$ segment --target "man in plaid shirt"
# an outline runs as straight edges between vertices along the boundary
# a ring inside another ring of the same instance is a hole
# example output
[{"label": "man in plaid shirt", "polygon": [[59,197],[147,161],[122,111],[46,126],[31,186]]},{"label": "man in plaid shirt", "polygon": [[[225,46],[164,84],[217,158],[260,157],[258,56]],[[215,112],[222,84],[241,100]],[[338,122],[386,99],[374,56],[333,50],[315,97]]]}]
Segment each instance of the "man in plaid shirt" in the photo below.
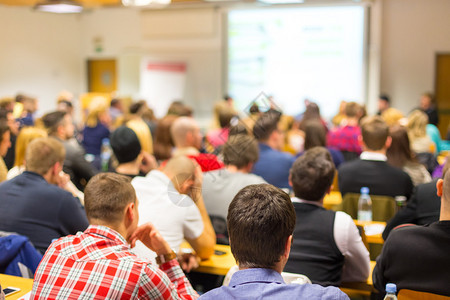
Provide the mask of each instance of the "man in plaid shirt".
[{"label": "man in plaid shirt", "polygon": [[[121,175],[110,173],[101,173],[91,179],[85,189],[85,207],[88,218],[91,225],[84,231],[71,236],[64,237],[52,243],[45,254],[36,272],[31,297],[33,299],[196,299],[198,296],[184,275],[176,259],[176,255],[152,224],[148,223],[138,227],[138,200],[129,179]],[[138,239],[157,254],[158,267],[137,257],[130,250]]]}]

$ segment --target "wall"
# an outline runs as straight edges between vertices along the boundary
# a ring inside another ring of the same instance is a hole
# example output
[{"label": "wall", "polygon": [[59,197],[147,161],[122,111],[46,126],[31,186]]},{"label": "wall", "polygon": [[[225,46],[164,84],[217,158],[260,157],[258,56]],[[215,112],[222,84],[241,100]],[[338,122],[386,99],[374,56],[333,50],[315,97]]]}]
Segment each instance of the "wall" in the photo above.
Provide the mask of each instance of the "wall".
[{"label": "wall", "polygon": [[434,90],[435,64],[435,53],[440,52],[450,52],[450,19],[448,15],[450,8],[450,1],[442,0],[425,1],[421,0],[383,0],[383,10],[381,66],[381,79],[380,90],[390,95],[394,106],[406,113],[418,105],[421,93]]},{"label": "wall", "polygon": [[13,96],[21,92],[37,97],[40,101],[40,112],[45,112],[54,109],[57,95],[63,89],[79,92],[82,88],[80,84],[84,79],[82,72],[82,60],[79,46],[81,39],[79,28],[80,24],[79,16],[63,16],[34,12],[29,8],[20,8],[0,6],[0,39],[1,43],[0,50],[0,97],[7,96]]}]

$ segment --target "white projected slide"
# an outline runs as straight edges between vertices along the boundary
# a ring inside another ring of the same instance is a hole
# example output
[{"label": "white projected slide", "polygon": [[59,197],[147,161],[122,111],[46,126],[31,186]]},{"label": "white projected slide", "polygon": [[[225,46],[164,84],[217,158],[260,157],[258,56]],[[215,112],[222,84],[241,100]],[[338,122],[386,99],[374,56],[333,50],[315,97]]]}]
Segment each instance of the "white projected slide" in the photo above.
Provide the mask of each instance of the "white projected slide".
[{"label": "white projected slide", "polygon": [[320,106],[322,115],[330,117],[336,114],[341,100],[364,102],[364,88],[365,78],[363,69],[364,33],[364,8],[360,6],[345,6],[339,7],[288,8],[230,11],[228,18],[228,93],[234,97],[236,105],[242,111],[262,92],[273,96],[274,102],[287,114],[294,115],[304,111],[304,98],[316,102]]}]

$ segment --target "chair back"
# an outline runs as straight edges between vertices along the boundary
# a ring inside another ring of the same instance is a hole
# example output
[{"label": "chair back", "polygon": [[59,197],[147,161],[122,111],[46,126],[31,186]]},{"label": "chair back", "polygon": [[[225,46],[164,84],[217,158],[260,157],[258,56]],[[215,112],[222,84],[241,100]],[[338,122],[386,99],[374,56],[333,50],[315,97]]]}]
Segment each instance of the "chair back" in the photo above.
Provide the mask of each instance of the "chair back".
[{"label": "chair back", "polygon": [[221,216],[213,215],[209,215],[213,228],[216,234],[216,243],[219,244],[225,245],[229,245],[229,241],[227,229],[227,224],[225,219]]},{"label": "chair back", "polygon": [[[390,196],[370,195],[372,203],[372,220],[377,221],[386,222],[394,216],[396,212],[396,203],[394,198]],[[350,215],[353,219],[357,219],[358,207],[358,201],[361,194],[353,193],[346,193],[342,201],[342,211],[343,211]]]},{"label": "chair back", "polygon": [[450,297],[446,296],[439,295],[431,293],[417,291],[406,289],[401,289],[398,294],[398,300],[450,300]]}]

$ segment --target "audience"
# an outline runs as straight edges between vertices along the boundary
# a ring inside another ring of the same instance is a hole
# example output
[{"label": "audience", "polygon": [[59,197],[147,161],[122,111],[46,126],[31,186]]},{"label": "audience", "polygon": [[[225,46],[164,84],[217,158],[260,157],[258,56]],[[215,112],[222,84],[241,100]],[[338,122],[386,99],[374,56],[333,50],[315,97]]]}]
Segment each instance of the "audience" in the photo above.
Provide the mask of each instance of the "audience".
[{"label": "audience", "polygon": [[[250,173],[254,164],[258,159],[259,151],[257,142],[254,138],[247,135],[239,134],[230,137],[223,147],[222,154],[225,165],[224,169],[217,170],[204,173],[203,187],[202,191],[207,211],[210,216],[218,217],[225,221],[226,219],[229,205],[238,191],[250,184],[255,184],[266,183],[264,179],[259,176]],[[221,228],[215,228],[216,234],[222,233],[218,231],[226,231],[226,225]],[[229,244],[227,240],[222,242]]]},{"label": "audience", "polygon": [[191,117],[180,117],[175,120],[170,129],[171,135],[174,142],[175,146],[172,156],[175,157],[183,155],[193,159],[199,164],[203,172],[210,171],[223,168],[223,164],[214,154],[200,153],[200,150],[202,146],[202,136],[198,123]]},{"label": "audience", "polygon": [[426,128],[428,121],[427,115],[423,112],[419,110],[414,110],[408,117],[408,123],[407,127],[408,129],[408,133],[411,145],[411,149],[416,153],[434,153],[436,149],[435,145],[429,136],[427,135]]},{"label": "audience", "polygon": [[57,139],[63,143],[66,153],[64,164],[64,172],[68,174],[75,185],[78,189],[83,190],[85,185],[97,172],[85,158],[85,151],[77,141],[73,138],[74,128],[71,115],[67,113],[59,111],[55,111],[47,114],[42,117],[42,121],[49,135]]},{"label": "audience", "polygon": [[360,105],[354,102],[348,102],[345,107],[345,119],[341,122],[341,126],[332,130],[328,132],[327,139],[327,146],[341,151],[347,161],[357,158],[361,151],[361,146],[359,140],[361,134],[361,130],[358,123],[359,121],[359,115]]},{"label": "audience", "polygon": [[143,151],[149,154],[153,154],[153,142],[151,133],[149,125],[142,119],[142,115],[144,111],[148,109],[148,107],[145,101],[140,101],[133,103],[130,107],[130,113],[129,117],[130,119],[126,122],[126,126],[130,128],[135,132],[138,137]]},{"label": "audience", "polygon": [[[153,170],[145,177],[136,177],[132,180],[132,184],[136,191],[136,195],[140,202],[139,212],[141,217],[141,223],[152,222],[173,250],[179,251],[183,239],[187,240],[201,259],[208,259],[213,253],[216,239],[212,225],[205,207],[201,191],[203,176],[199,167],[191,160],[183,156],[179,156],[169,160],[160,170]],[[153,258],[153,253],[142,245],[138,244],[135,250],[138,256],[149,259]]]},{"label": "audience", "polygon": [[401,227],[393,230],[385,242],[381,253],[377,260],[373,273],[373,279],[374,287],[383,295],[385,291],[385,284],[391,281],[397,285],[397,290],[405,289],[433,293],[446,296],[450,296],[450,286],[448,283],[448,271],[450,267],[450,258],[447,246],[450,246],[450,172],[447,172],[443,179],[439,179],[436,184],[437,194],[441,199],[440,217],[438,221],[425,226],[407,225]]},{"label": "audience", "polygon": [[334,286],[325,288],[314,284],[285,284],[281,274],[285,265],[289,258],[296,218],[293,206],[288,195],[279,189],[267,184],[249,185],[240,191],[234,198],[229,207],[227,219],[231,250],[239,266],[239,271],[234,273],[228,286],[224,286],[210,291],[201,296],[201,299],[343,299],[349,299],[346,295]]},{"label": "audience", "polygon": [[409,139],[407,131],[403,126],[395,126],[390,128],[390,134],[392,141],[390,146],[387,150],[386,154],[387,158],[387,162],[391,165],[401,169],[409,175],[414,185],[415,186],[419,184],[430,182],[431,178],[430,174],[424,166],[416,161],[415,154],[411,151]]},{"label": "audience", "polygon": [[284,144],[284,135],[282,131],[279,127],[280,113],[273,111],[269,111],[260,117],[256,122],[253,128],[253,134],[259,143],[259,158],[253,167],[252,173],[260,176],[269,183],[277,187],[288,189],[290,188],[288,179],[289,175],[289,171],[295,159],[292,155],[281,151]]},{"label": "audience", "polygon": [[10,134],[10,141],[11,145],[6,154],[6,155],[3,156],[6,167],[9,169],[13,167],[15,159],[15,147],[17,135],[19,134],[19,122],[15,119],[11,110],[1,109],[0,110],[0,119],[5,119],[7,122],[9,128]]},{"label": "audience", "polygon": [[[441,204],[441,200],[439,196],[437,196],[437,190],[436,185],[439,178],[438,178],[430,182],[416,186],[414,193],[410,199],[408,199],[406,207],[402,209],[390,220],[388,222],[382,235],[384,240],[386,240],[391,230],[397,226],[402,224],[406,224],[410,223],[420,225],[428,224],[439,220],[439,215]],[[443,169],[442,177],[443,179],[450,166],[450,160],[448,160]]]},{"label": "audience", "polygon": [[70,234],[74,234],[78,231],[86,229],[88,225],[85,212],[79,200],[70,193],[60,188],[66,185],[68,178],[61,175],[65,153],[63,145],[54,138],[37,138],[28,145],[25,158],[26,166],[26,171],[14,178],[0,184],[0,211],[5,212],[0,219],[0,230],[14,232],[27,236],[37,249],[44,253],[53,239]]},{"label": "audience", "polygon": [[384,112],[390,108],[390,100],[389,96],[385,94],[381,94],[379,97],[378,102],[378,110],[377,115],[379,115],[381,116]]},{"label": "audience", "polygon": [[[98,299],[194,299],[198,297],[180,268],[174,252],[155,227],[149,222],[138,227],[139,217],[138,209],[139,203],[134,190],[127,177],[111,173],[101,173],[92,178],[86,187],[86,213],[91,224],[85,231],[57,240],[50,246],[36,272],[31,298],[36,299],[60,299],[64,298],[79,299],[85,298]],[[138,239],[147,247],[157,254],[158,267],[132,253],[130,247],[134,245]]]},{"label": "audience", "polygon": [[322,147],[315,147],[307,151],[296,160],[290,171],[290,181],[295,195],[292,199],[297,218],[294,231],[290,257],[284,270],[291,273],[299,273],[308,276],[312,282],[325,286],[332,285],[339,286],[341,282],[359,282],[366,281],[370,271],[370,263],[369,253],[363,243],[358,230],[351,217],[343,212],[335,212],[323,208],[323,198],[331,191],[331,187],[335,173],[335,167],[328,151]]},{"label": "audience", "polygon": [[420,99],[420,102],[419,109],[423,111],[428,117],[428,123],[433,125],[438,126],[439,121],[439,117],[434,98],[433,94],[429,93],[423,93]]},{"label": "audience", "polygon": [[393,196],[406,196],[408,199],[412,193],[413,185],[410,177],[404,172],[395,167],[391,166],[387,163],[386,151],[390,147],[392,139],[389,136],[389,129],[386,123],[378,116],[374,116],[364,118],[361,125],[362,137],[362,147],[364,151],[359,158],[342,164],[338,171],[338,182],[340,191],[343,197],[348,193],[359,193],[362,187],[368,187],[371,194],[376,195]]}]

